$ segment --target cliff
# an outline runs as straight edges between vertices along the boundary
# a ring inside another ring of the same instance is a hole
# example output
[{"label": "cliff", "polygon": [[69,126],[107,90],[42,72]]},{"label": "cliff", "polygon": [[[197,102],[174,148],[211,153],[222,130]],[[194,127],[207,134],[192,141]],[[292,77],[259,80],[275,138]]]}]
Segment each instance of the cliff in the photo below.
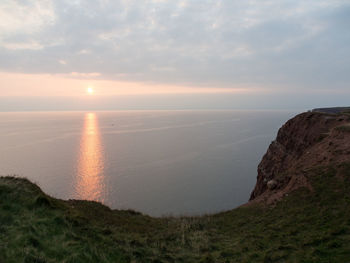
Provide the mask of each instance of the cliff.
[{"label": "cliff", "polygon": [[[320,166],[336,165],[342,163],[350,161],[350,115],[344,112],[327,109],[318,109],[313,111],[300,114],[285,123],[278,132],[276,140],[272,142],[258,167],[257,183],[251,194],[250,202],[264,202],[270,204],[275,202],[292,191],[302,187],[306,187],[312,191],[312,186],[308,179],[308,171],[313,168]],[[327,112],[337,112],[331,114]]]},{"label": "cliff", "polygon": [[316,108],[311,111],[314,112],[329,113],[331,114],[348,113],[350,113],[350,107],[332,107],[330,108]]}]

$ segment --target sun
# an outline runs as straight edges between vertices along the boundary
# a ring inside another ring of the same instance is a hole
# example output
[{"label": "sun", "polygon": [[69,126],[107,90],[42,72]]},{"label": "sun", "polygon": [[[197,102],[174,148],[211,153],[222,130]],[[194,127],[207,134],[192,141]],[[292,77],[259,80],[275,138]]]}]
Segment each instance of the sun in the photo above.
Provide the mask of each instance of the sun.
[{"label": "sun", "polygon": [[95,92],[94,91],[92,87],[88,87],[87,89],[87,93],[90,95],[91,95]]}]

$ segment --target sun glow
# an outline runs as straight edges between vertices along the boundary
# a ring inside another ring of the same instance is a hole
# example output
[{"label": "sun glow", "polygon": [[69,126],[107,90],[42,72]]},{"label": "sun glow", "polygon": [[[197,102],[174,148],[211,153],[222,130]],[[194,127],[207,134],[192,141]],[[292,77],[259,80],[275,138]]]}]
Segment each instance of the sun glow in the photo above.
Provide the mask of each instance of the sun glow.
[{"label": "sun glow", "polygon": [[77,172],[74,198],[79,199],[99,201],[104,203],[105,197],[104,166],[103,147],[100,134],[97,116],[95,113],[86,113],[84,119],[84,123],[82,135],[79,150],[79,155],[77,167]]},{"label": "sun glow", "polygon": [[[169,85],[158,85],[147,83],[132,82],[111,80],[105,80],[101,79],[95,80],[88,76],[79,78],[80,75],[74,74],[57,74],[53,75],[45,74],[30,74],[8,73],[0,71],[0,97],[5,96],[66,96],[79,97],[83,95],[96,96],[147,95],[161,95],[184,94],[235,94],[246,94],[258,92],[273,92],[276,90],[263,86],[252,86],[249,84],[232,87],[216,87]],[[5,88],[11,85],[11,89]],[[44,88],[50,86],[49,90]]]},{"label": "sun glow", "polygon": [[95,92],[94,91],[92,87],[88,87],[87,89],[87,93],[90,95],[91,95]]}]

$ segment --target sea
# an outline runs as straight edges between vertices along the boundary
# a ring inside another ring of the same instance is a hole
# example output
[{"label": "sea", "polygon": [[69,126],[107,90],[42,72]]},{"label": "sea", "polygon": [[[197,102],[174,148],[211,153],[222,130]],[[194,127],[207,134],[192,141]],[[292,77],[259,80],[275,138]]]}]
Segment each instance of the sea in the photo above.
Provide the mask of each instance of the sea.
[{"label": "sea", "polygon": [[183,110],[185,111],[117,111],[95,112],[12,112],[0,113],[0,175],[13,175],[26,178],[39,185],[44,192],[56,198],[65,199],[81,199],[98,201],[114,209],[131,209],[153,216],[165,216],[200,215],[233,209],[247,202],[256,181],[257,167],[272,140],[276,137],[279,127],[299,112],[286,110],[254,111],[243,110],[207,111]]}]

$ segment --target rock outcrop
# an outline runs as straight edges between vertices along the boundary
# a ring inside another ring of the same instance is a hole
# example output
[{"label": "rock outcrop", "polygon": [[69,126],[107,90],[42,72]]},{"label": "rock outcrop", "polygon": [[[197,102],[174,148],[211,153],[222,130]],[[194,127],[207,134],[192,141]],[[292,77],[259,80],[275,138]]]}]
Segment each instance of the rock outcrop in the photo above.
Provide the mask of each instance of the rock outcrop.
[{"label": "rock outcrop", "polygon": [[289,192],[303,186],[312,190],[312,186],[309,183],[305,174],[307,170],[318,166],[334,164],[350,161],[350,113],[341,113],[331,114],[318,111],[313,111],[300,114],[285,123],[278,132],[276,140],[272,142],[258,167],[258,173],[256,185],[250,196],[250,203],[260,202],[273,203],[280,199]]}]

